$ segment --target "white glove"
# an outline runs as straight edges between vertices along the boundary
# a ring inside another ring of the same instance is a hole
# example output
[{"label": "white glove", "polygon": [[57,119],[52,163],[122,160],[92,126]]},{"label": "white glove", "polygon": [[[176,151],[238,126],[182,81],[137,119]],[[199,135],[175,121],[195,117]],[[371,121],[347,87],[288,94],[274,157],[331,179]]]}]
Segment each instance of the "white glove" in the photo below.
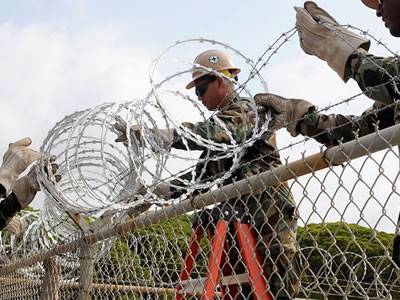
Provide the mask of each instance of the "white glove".
[{"label": "white glove", "polygon": [[[14,185],[13,192],[21,206],[21,210],[25,208],[31,203],[35,196],[38,191],[40,191],[40,187],[39,183],[37,179],[36,166],[34,165],[26,176],[21,177]],[[58,171],[58,165],[54,163],[56,157],[51,157],[49,161],[50,162],[51,170],[45,169],[47,176],[54,176],[56,181],[57,182],[61,180],[61,175],[54,175]]]},{"label": "white glove", "polygon": [[309,102],[305,100],[299,99],[288,99],[277,95],[264,93],[265,94],[258,94],[254,96],[255,101],[257,105],[263,106],[267,108],[272,108],[274,112],[273,113],[272,129],[275,131],[283,127],[286,127],[288,131],[292,136],[296,136],[299,134],[298,127],[299,122],[303,120],[303,119],[306,114],[316,110],[316,106]]},{"label": "white glove", "polygon": [[9,144],[9,148],[3,157],[3,163],[0,169],[0,183],[5,190],[5,196],[11,191],[15,182],[20,174],[34,161],[40,158],[40,154],[37,152],[27,147],[32,143],[31,139],[28,137],[18,141],[14,143]]},{"label": "white glove", "polygon": [[295,7],[296,12],[296,25],[300,40],[300,44],[305,53],[318,57],[327,62],[330,67],[346,82],[349,78],[345,72],[346,64],[350,56],[360,47],[368,51],[370,46],[370,41],[362,37],[339,25],[337,21],[324,10],[315,3],[311,1],[306,1],[303,8],[299,7]]}]

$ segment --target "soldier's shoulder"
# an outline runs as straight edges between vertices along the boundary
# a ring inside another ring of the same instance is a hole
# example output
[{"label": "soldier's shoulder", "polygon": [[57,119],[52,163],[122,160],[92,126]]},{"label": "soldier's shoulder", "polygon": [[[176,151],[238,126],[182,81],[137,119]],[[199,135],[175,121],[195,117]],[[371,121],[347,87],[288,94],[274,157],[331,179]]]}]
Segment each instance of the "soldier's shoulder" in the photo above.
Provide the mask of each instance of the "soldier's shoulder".
[{"label": "soldier's shoulder", "polygon": [[248,108],[250,108],[255,105],[253,104],[255,103],[253,99],[253,102],[252,99],[248,97],[244,97],[238,96],[230,103],[227,108],[229,110],[234,110]]}]

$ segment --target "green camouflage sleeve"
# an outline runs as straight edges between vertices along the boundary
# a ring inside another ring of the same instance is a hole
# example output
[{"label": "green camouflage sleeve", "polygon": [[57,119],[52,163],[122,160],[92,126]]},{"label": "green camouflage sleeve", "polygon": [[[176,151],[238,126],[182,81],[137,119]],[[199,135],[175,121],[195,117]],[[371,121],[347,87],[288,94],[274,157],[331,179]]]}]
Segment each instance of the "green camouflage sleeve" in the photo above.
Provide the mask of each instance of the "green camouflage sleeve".
[{"label": "green camouflage sleeve", "polygon": [[327,115],[318,113],[313,113],[306,116],[305,120],[299,124],[299,129],[302,134],[311,137],[327,146],[337,145],[339,141],[346,142],[353,139],[356,132],[359,137],[374,132],[376,124],[381,129],[388,127],[394,124],[394,108],[383,106],[393,103],[395,99],[400,99],[400,95],[398,89],[400,88],[399,79],[393,80],[400,76],[400,64],[398,58],[392,57],[388,57],[384,58],[375,56],[363,50],[359,50],[350,58],[348,66],[346,70],[347,76],[356,80],[360,88],[365,92],[367,96],[376,101],[372,108],[363,113],[361,117],[351,115],[331,114]]},{"label": "green camouflage sleeve", "polygon": [[[207,140],[211,140],[217,143],[231,144],[244,142],[249,134],[254,129],[254,115],[250,113],[246,103],[239,103],[241,102],[233,104],[227,109],[218,113],[218,114],[211,119],[193,124],[188,122],[182,123],[182,125],[189,129],[193,133]],[[186,144],[184,144],[180,136],[175,131],[172,147],[179,149],[186,149]],[[187,148],[194,150],[205,150],[202,146],[197,143],[187,140]]]},{"label": "green camouflage sleeve", "polygon": [[330,114],[328,115],[315,112],[306,116],[304,121],[299,124],[299,129],[302,134],[313,138],[319,142],[328,146],[338,145],[339,141],[346,142],[354,139],[355,135],[362,136],[366,135],[375,131],[376,125],[380,129],[386,128],[394,125],[394,110],[392,106],[385,106],[381,104],[375,103],[373,107],[364,112],[361,116],[334,114]]},{"label": "green camouflage sleeve", "polygon": [[6,195],[6,191],[5,187],[1,184],[0,185],[0,199],[3,198],[5,198]]},{"label": "green camouflage sleeve", "polygon": [[3,201],[0,202],[0,230],[2,230],[9,222],[15,214],[21,210],[21,207],[14,193],[11,193],[10,195],[6,197]]},{"label": "green camouflage sleeve", "polygon": [[374,56],[363,50],[359,50],[349,62],[348,70],[349,76],[357,82],[362,91],[366,91],[366,95],[370,98],[380,103],[387,104],[393,103],[394,99],[400,99],[399,88],[400,90],[400,63],[398,57],[387,57],[385,58]]}]

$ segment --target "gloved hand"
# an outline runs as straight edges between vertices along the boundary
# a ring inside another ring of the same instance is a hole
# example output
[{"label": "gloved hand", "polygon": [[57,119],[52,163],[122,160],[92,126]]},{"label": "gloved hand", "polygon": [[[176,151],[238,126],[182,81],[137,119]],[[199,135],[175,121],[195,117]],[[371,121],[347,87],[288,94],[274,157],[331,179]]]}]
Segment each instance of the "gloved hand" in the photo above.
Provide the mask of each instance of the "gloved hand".
[{"label": "gloved hand", "polygon": [[[128,139],[126,133],[127,124],[121,117],[117,116],[115,118],[116,122],[113,126],[116,130],[118,135],[114,142],[122,142],[126,147]],[[143,144],[143,140],[142,138],[140,129],[138,125],[133,125],[130,129],[131,139],[135,139],[141,144]]]},{"label": "gloved hand", "polygon": [[26,227],[26,223],[21,217],[15,216],[14,216],[3,230],[3,232],[8,232],[17,236],[18,236],[21,234],[22,234]]},{"label": "gloved hand", "polygon": [[337,21],[324,10],[315,3],[311,1],[306,1],[303,8],[299,7],[295,7],[296,12],[296,25],[300,40],[300,44],[305,53],[316,56],[327,62],[330,67],[346,82],[350,78],[345,72],[346,64],[350,56],[360,47],[368,51],[370,46],[370,41],[340,26]]},{"label": "gloved hand", "polygon": [[[137,195],[140,195],[139,200],[140,198],[143,202],[139,205],[135,206],[128,210],[128,215],[133,218],[141,214],[149,209],[154,203],[153,201],[144,200],[144,202],[142,196],[144,196],[146,196],[148,188],[142,185],[138,190]],[[171,198],[171,188],[169,184],[163,182],[159,182],[153,190],[152,192],[157,196],[163,198],[167,200]]]},{"label": "gloved hand", "polygon": [[[14,185],[13,192],[21,206],[21,210],[25,208],[31,203],[35,196],[38,191],[40,191],[40,187],[39,183],[37,179],[36,166],[33,166],[27,175],[20,178]],[[54,162],[56,157],[50,157],[49,162],[51,167],[51,171],[45,168],[48,178],[54,174],[56,182],[61,181],[61,175],[55,175],[58,169],[58,165]]]},{"label": "gloved hand", "polygon": [[[161,147],[165,149],[169,150],[173,141],[174,135],[174,129],[151,129],[155,139],[158,137],[161,138]],[[127,124],[121,117],[117,116],[115,117],[116,123],[113,125],[116,130],[118,136],[115,142],[122,142],[126,147],[128,141],[126,133]],[[130,129],[131,140],[135,139],[140,144],[138,145],[143,145],[144,143],[140,127],[137,125],[133,125]]]},{"label": "gloved hand", "polygon": [[31,139],[28,137],[18,141],[14,143],[10,143],[7,151],[3,157],[3,163],[0,169],[0,185],[2,185],[4,189],[2,197],[3,196],[7,195],[12,189],[15,182],[20,174],[34,161],[40,158],[40,154],[37,152],[27,147],[32,143]]},{"label": "gloved hand", "polygon": [[[166,182],[160,182],[154,185],[156,186],[153,188],[152,189],[152,194],[153,192],[156,196],[166,199],[164,200],[170,199],[171,195],[171,185]],[[138,190],[138,194],[142,195],[143,196],[147,194],[148,187],[142,185],[140,189]]]},{"label": "gloved hand", "polygon": [[300,121],[302,121],[304,116],[308,113],[312,112],[316,110],[316,106],[309,102],[305,100],[299,99],[288,99],[277,95],[265,93],[261,93],[254,96],[255,102],[258,105],[273,109],[273,116],[272,127],[269,128],[275,131],[283,127],[287,127],[287,129],[292,136],[296,136],[299,134],[298,127]]},{"label": "gloved hand", "polygon": [[161,197],[167,200],[171,198],[171,186],[167,183],[163,182],[159,182],[156,187],[153,192],[153,193],[159,197]]}]

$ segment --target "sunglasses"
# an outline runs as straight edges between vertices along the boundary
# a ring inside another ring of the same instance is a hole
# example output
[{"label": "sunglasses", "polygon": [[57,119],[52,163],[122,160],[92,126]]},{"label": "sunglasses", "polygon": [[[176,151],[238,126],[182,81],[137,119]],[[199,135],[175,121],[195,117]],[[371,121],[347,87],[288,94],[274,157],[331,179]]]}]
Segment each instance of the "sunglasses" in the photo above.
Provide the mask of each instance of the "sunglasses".
[{"label": "sunglasses", "polygon": [[203,83],[195,87],[195,93],[197,97],[202,97],[206,92],[208,88],[209,84],[216,80],[217,78],[216,76],[212,75],[213,76],[209,76],[206,78],[201,78],[201,82]]}]

